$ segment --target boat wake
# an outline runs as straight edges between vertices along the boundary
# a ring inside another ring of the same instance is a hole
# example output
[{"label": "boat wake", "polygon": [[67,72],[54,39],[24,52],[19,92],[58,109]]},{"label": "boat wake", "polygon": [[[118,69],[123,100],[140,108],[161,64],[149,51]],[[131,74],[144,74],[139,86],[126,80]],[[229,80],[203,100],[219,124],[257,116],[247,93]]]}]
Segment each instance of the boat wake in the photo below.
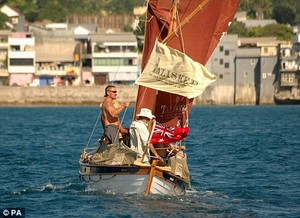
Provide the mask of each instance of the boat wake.
[{"label": "boat wake", "polygon": [[39,187],[30,187],[22,189],[23,190],[13,191],[10,193],[13,195],[19,195],[36,193],[45,192],[54,192],[58,191],[74,189],[76,184],[70,183],[71,182],[59,184],[53,184],[50,182],[47,183]]}]

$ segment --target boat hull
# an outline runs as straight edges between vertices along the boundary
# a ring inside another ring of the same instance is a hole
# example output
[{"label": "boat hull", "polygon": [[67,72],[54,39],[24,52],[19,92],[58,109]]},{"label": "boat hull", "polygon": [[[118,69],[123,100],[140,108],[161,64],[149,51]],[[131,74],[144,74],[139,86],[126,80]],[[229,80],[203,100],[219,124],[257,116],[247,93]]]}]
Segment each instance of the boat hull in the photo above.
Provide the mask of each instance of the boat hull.
[{"label": "boat hull", "polygon": [[[80,169],[79,173],[80,179],[86,183],[88,189],[96,191],[100,191],[105,193],[120,194],[144,194],[148,183],[151,166],[122,166],[94,165],[80,162]],[[150,190],[150,194],[169,195],[175,195],[177,196],[184,195],[186,190],[188,186],[188,182],[177,176],[168,171],[158,168],[156,168],[155,171]]]}]

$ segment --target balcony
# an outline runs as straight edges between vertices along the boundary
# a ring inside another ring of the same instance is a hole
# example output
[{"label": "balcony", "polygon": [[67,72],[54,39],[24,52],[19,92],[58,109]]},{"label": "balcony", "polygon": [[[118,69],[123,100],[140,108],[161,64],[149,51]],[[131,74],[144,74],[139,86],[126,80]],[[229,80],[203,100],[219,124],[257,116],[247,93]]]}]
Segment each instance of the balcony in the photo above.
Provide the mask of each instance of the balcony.
[{"label": "balcony", "polygon": [[38,67],[35,75],[40,76],[57,76],[74,75],[79,75],[79,73],[80,71],[78,67],[69,66],[67,67]]},{"label": "balcony", "polygon": [[298,81],[297,74],[296,72],[282,72],[280,76],[280,85],[283,86],[288,86],[293,87],[291,86],[296,86],[298,85]]}]

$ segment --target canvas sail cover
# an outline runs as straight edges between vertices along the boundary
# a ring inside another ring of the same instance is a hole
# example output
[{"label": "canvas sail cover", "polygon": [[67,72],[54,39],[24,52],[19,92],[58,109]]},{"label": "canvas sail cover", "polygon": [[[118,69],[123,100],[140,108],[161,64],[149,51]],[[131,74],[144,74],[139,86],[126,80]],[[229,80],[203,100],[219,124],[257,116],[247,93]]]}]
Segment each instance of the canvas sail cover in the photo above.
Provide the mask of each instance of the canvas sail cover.
[{"label": "canvas sail cover", "polygon": [[[222,36],[227,30],[229,24],[232,20],[237,10],[240,0],[187,0],[181,1],[177,4],[176,17],[174,26],[170,27],[173,3],[177,1],[148,0],[148,4],[147,17],[142,64],[142,70],[145,68],[150,56],[152,50],[157,40],[164,43],[163,39],[169,38],[166,42],[167,46],[182,52],[198,63],[205,65]],[[139,87],[135,110],[135,114],[139,112],[141,108],[147,108],[151,109],[156,117],[158,122],[162,123],[168,126],[173,126],[184,125],[183,112],[183,108],[187,108],[187,114],[189,113],[193,100],[183,96],[158,90],[140,85]],[[171,38],[167,35],[171,32],[172,32]]]},{"label": "canvas sail cover", "polygon": [[202,94],[206,87],[216,79],[216,78],[213,74],[209,73],[207,69],[202,65],[194,61],[183,53],[177,50],[171,48],[156,41],[156,42],[146,66],[143,71],[140,77],[136,80],[135,84],[146,86],[154,89],[171,93],[184,96],[188,98],[193,98],[197,96]]}]

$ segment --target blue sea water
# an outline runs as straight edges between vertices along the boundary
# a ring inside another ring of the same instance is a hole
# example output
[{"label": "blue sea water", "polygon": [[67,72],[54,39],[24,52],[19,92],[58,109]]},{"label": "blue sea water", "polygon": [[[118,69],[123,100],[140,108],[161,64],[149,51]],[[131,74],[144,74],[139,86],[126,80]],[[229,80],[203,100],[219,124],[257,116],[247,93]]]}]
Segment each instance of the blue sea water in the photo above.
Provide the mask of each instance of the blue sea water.
[{"label": "blue sea water", "polygon": [[[190,115],[190,133],[186,142],[188,161],[192,178],[192,190],[188,191],[186,195],[181,197],[106,194],[91,190],[87,190],[78,177],[78,162],[81,151],[85,147],[92,132],[100,110],[96,107],[0,107],[0,162],[1,166],[0,187],[0,214],[4,208],[25,208],[25,217],[155,217],[300,217],[300,106],[236,106],[232,107],[210,106],[204,107],[194,107]],[[101,125],[95,125],[95,133],[91,138],[91,144],[95,143],[102,131]],[[124,125],[129,126],[134,108],[129,108],[124,118]]]}]

